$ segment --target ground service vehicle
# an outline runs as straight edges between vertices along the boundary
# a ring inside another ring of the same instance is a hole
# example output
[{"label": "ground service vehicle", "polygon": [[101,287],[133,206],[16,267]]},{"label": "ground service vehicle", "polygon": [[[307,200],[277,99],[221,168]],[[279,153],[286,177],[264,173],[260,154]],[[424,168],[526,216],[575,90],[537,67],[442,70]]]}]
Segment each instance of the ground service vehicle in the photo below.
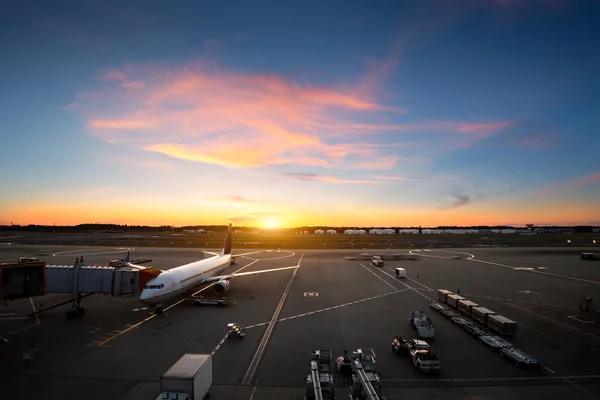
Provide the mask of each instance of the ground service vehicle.
[{"label": "ground service vehicle", "polygon": [[372,259],[372,264],[375,266],[379,267],[383,267],[384,266],[384,262],[381,258],[380,256],[373,256]]},{"label": "ground service vehicle", "polygon": [[516,333],[516,322],[513,321],[501,315],[488,315],[488,321],[487,325],[492,329],[497,332],[504,335],[511,336]]},{"label": "ground service vehicle", "polygon": [[460,296],[461,295],[454,294],[450,294],[446,296],[446,303],[450,306],[454,308],[458,308],[458,303],[460,300],[464,300],[466,299]]},{"label": "ground service vehicle", "polygon": [[241,339],[245,336],[245,328],[241,324],[235,323],[228,323],[227,328],[227,338],[232,337],[237,337]]},{"label": "ground service vehicle", "polygon": [[431,351],[427,350],[411,350],[410,354],[413,363],[421,373],[437,373],[441,371],[441,365],[438,358]]},{"label": "ground service vehicle", "polygon": [[395,268],[396,278],[403,279],[401,278],[406,278],[407,276],[406,270],[403,268]]},{"label": "ground service vehicle", "polygon": [[392,343],[392,350],[397,353],[395,354],[402,355],[408,354],[408,342],[400,336],[398,334],[394,339]]},{"label": "ground service vehicle", "polygon": [[445,303],[447,302],[446,297],[447,299],[447,295],[449,295],[453,294],[452,292],[444,289],[438,289],[438,300],[439,300],[444,303]]},{"label": "ground service vehicle", "polygon": [[213,367],[212,356],[207,354],[185,354],[161,377],[160,384],[162,394],[156,399],[171,398],[169,396],[177,394],[177,399],[181,400],[185,399],[194,400],[208,399],[209,391],[213,383]]},{"label": "ground service vehicle", "polygon": [[500,355],[514,362],[517,367],[522,365],[525,366],[530,366],[536,368],[540,366],[540,364],[538,360],[531,356],[530,356],[518,349],[510,347],[512,348],[504,348],[500,350]]},{"label": "ground service vehicle", "polygon": [[489,316],[491,315],[495,315],[495,312],[492,311],[483,307],[475,307],[471,309],[471,316],[478,321],[485,325],[487,325]]},{"label": "ground service vehicle", "polygon": [[306,394],[303,400],[320,400],[322,399],[335,400],[335,385],[333,376],[330,372],[329,368],[325,368],[316,360],[312,360],[310,363],[310,375],[304,379],[304,383],[306,383]]},{"label": "ground service vehicle", "polygon": [[409,311],[409,321],[411,325],[417,332],[417,339],[428,339],[433,340],[435,332],[433,324],[431,320],[421,311]]},{"label": "ground service vehicle", "polygon": [[479,340],[485,344],[492,350],[497,350],[505,348],[510,348],[514,346],[512,344],[497,336],[485,335],[479,337]]},{"label": "ground service vehicle", "polygon": [[474,307],[478,307],[479,305],[469,300],[463,299],[465,300],[460,300],[458,303],[458,310],[462,312],[464,314],[468,316],[471,314],[471,309]]}]

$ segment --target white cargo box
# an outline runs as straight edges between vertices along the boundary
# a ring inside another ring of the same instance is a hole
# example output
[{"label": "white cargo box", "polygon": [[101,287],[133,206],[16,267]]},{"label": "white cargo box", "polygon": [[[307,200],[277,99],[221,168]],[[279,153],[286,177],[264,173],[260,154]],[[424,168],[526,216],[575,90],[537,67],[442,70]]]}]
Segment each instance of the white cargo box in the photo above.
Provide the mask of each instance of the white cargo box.
[{"label": "white cargo box", "polygon": [[407,277],[406,270],[403,268],[396,268],[395,273],[396,271],[396,278],[405,278]]},{"label": "white cargo box", "polygon": [[213,364],[211,355],[203,354],[184,354],[161,378],[161,392],[186,393],[190,396],[190,400],[201,400],[205,398],[209,391],[213,383]]}]

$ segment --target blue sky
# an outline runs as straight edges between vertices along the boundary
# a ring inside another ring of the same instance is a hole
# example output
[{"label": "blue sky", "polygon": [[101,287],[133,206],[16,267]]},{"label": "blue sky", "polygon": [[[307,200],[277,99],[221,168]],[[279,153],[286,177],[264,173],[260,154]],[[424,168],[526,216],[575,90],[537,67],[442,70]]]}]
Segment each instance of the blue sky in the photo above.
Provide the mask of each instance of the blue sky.
[{"label": "blue sky", "polygon": [[600,224],[600,212],[596,204],[600,195],[599,118],[600,93],[599,4],[591,0],[460,0],[449,2],[431,0],[410,2],[248,2],[161,1],[101,2],[10,2],[0,18],[0,44],[3,50],[0,132],[2,147],[0,189],[3,193],[0,223],[60,223],[107,222],[157,224],[226,223],[291,226],[308,224],[400,226],[454,224]]}]

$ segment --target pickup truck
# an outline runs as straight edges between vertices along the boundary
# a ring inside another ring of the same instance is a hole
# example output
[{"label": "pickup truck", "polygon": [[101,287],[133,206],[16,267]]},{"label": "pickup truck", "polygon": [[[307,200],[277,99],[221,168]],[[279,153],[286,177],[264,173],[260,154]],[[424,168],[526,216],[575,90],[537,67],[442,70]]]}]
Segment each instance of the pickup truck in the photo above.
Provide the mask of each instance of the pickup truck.
[{"label": "pickup truck", "polygon": [[441,365],[439,359],[429,350],[415,350],[410,350],[410,355],[412,359],[413,365],[422,373],[439,373],[441,370]]}]

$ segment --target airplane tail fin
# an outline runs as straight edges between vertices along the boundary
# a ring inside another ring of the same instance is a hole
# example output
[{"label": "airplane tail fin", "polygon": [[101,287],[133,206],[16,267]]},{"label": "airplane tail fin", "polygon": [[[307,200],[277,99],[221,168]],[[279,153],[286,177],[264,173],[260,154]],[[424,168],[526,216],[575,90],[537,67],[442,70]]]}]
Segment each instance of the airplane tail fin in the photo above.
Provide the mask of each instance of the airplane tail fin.
[{"label": "airplane tail fin", "polygon": [[130,263],[130,251],[128,251],[127,255],[120,261],[122,261],[126,263]]},{"label": "airplane tail fin", "polygon": [[227,231],[224,246],[220,254],[221,256],[229,254],[231,254],[231,250],[232,224],[230,223]]}]

